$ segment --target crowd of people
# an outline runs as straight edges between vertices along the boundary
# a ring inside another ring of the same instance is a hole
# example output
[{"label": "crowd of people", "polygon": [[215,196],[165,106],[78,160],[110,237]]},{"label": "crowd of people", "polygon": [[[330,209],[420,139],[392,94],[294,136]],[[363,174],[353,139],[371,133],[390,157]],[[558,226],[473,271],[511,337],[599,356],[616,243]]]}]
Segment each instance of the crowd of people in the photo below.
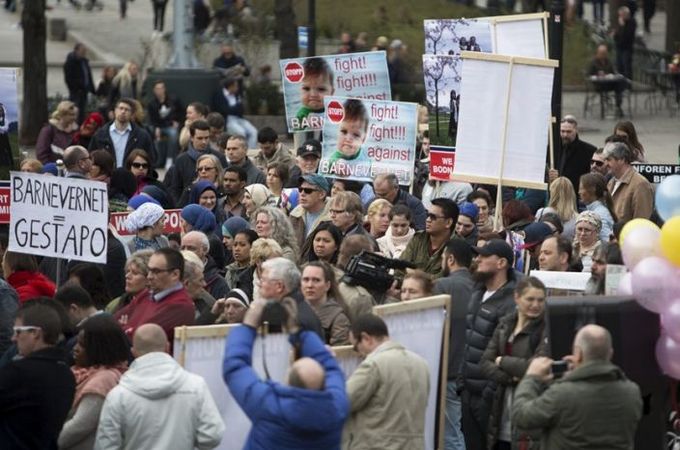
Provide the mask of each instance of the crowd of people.
[{"label": "crowd of people", "polygon": [[[128,211],[125,226],[132,235],[124,239],[110,226],[106,264],[83,263],[5,251],[2,260],[0,347],[0,391],[15,393],[0,396],[0,409],[21,411],[3,419],[2,442],[65,448],[142,448],[162,434],[162,442],[217,445],[225,428],[203,380],[187,373],[170,357],[175,327],[198,324],[245,323],[244,330],[229,336],[224,369],[225,383],[256,425],[249,440],[270,442],[287,435],[293,448],[305,448],[303,435],[315,442],[344,442],[345,448],[390,447],[386,442],[400,442],[401,448],[422,448],[424,411],[430,386],[427,364],[391,340],[383,322],[370,314],[374,305],[409,301],[441,293],[451,295],[452,307],[446,412],[446,448],[507,448],[520,443],[531,446],[567,438],[552,430],[551,411],[538,416],[532,405],[542,401],[539,387],[550,378],[544,321],[546,289],[538,279],[523,275],[531,270],[590,272],[586,294],[603,294],[607,264],[622,264],[617,236],[623,224],[635,218],[654,219],[653,186],[633,168],[647,156],[631,122],[619,122],[600,149],[579,139],[577,119],[570,115],[561,120],[562,155],[554,169],[546,170],[549,192],[504,188],[502,211],[495,211],[495,187],[457,182],[432,182],[427,179],[429,144],[425,133],[418,142],[421,194],[416,197],[400,186],[394,174],[380,174],[370,183],[326,178],[316,173],[322,151],[318,140],[308,139],[293,154],[270,128],[257,129],[257,153],[251,158],[247,137],[226,131],[222,116],[197,102],[186,107],[185,128],[170,136],[178,152],[161,181],[154,168],[158,141],[133,120],[138,104],[124,96],[115,102],[112,120],[96,129],[84,147],[76,103],[63,101],[42,133],[38,157],[21,162],[22,171],[105,182],[109,189],[110,211]],[[294,319],[286,329],[298,336],[301,356],[288,377],[289,393],[259,380],[249,366],[253,338],[267,300],[282,303]],[[589,328],[576,338],[596,346],[571,356],[572,373],[626,380],[609,361],[607,330]],[[347,272],[350,262],[369,252],[408,262],[414,269],[393,272],[394,284],[363,283]],[[314,428],[291,436],[275,398],[282,395],[317,406],[332,402],[332,412]],[[614,426],[603,416],[596,419],[611,431],[607,445],[630,443],[641,406],[634,386],[620,385],[625,392],[613,400],[630,418]],[[322,345],[353,345],[366,359],[345,385],[337,374],[337,364]],[[165,233],[165,212],[173,208],[181,208],[181,231]],[[144,413],[160,402],[196,402],[197,408],[164,408],[164,416]],[[590,374],[595,360],[602,371]],[[379,375],[383,364],[392,375]],[[178,395],[186,387],[189,401]]]}]

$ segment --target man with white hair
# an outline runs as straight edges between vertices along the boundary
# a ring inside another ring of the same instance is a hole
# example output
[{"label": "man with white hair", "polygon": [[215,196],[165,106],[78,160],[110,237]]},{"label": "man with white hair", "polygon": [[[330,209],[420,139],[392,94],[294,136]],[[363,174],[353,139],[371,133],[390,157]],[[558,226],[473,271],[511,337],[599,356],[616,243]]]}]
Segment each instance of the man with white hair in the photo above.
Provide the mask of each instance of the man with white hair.
[{"label": "man with white hair", "polygon": [[218,299],[223,298],[230,289],[224,277],[220,275],[218,268],[213,258],[209,255],[210,245],[209,239],[203,232],[197,231],[190,231],[183,236],[181,240],[181,250],[188,250],[196,254],[202,262],[204,267],[203,272],[205,283],[205,288],[213,298]]},{"label": "man with white hair", "polygon": [[324,337],[320,321],[311,307],[303,299],[299,289],[300,288],[301,274],[296,265],[288,259],[281,257],[277,257],[269,260],[262,263],[262,272],[259,278],[259,299],[280,302],[287,298],[292,298],[297,305],[297,322],[302,329],[314,331],[322,338]]},{"label": "man with white hair", "polygon": [[571,370],[545,389],[547,383],[554,379],[551,369],[552,359],[539,357],[532,360],[514,395],[511,424],[521,429],[542,429],[541,448],[550,449],[571,448],[632,449],[637,425],[642,413],[642,400],[639,387],[633,382],[627,379],[622,370],[610,362],[613,354],[611,335],[606,329],[597,325],[585,325],[577,334],[574,340],[572,354],[564,358],[571,364]]},{"label": "man with white hair", "polygon": [[96,450],[131,449],[174,449],[213,448],[219,445],[225,430],[225,426],[206,382],[199,376],[186,371],[168,354],[169,344],[164,329],[152,323],[139,326],[134,335],[132,353],[136,358],[117,386],[112,389],[107,396],[100,417],[95,446]]},{"label": "man with white hair", "polygon": [[633,160],[633,154],[631,150],[626,144],[619,142],[606,143],[603,155],[612,177],[608,184],[608,189],[611,194],[615,213],[619,221],[626,222],[635,218],[649,219],[653,213],[654,205],[654,194],[652,184],[634,169],[631,164]]}]

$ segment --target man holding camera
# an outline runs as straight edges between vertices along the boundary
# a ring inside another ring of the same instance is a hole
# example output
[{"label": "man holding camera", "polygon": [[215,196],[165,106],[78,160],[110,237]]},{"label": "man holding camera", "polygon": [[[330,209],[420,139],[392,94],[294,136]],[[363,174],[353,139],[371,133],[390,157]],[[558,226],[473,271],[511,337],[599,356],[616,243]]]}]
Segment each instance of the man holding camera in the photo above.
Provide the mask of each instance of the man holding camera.
[{"label": "man holding camera", "polygon": [[572,366],[572,370],[545,390],[545,384],[555,377],[552,360],[545,357],[538,357],[531,362],[524,377],[516,389],[512,411],[512,424],[523,429],[543,429],[542,448],[590,448],[633,449],[635,432],[642,413],[642,402],[639,387],[627,379],[621,369],[610,362],[613,352],[610,333],[604,328],[596,325],[588,325],[580,329],[573,342],[573,354],[565,358]]},{"label": "man holding camera", "polygon": [[[232,331],[228,338],[223,366],[223,377],[231,393],[244,412],[253,423],[245,448],[253,448],[288,450],[311,449],[339,449],[342,429],[349,412],[349,403],[345,390],[344,375],[334,358],[325,347],[321,339],[313,332],[299,329],[296,320],[295,302],[288,297],[282,303],[288,313],[285,327],[290,334],[290,341],[299,351],[301,358],[294,362],[289,370],[285,385],[269,380],[263,382],[252,367],[252,349],[267,301],[259,299],[252,303],[245,316],[242,325]],[[274,282],[270,270],[265,269],[263,284]]]}]

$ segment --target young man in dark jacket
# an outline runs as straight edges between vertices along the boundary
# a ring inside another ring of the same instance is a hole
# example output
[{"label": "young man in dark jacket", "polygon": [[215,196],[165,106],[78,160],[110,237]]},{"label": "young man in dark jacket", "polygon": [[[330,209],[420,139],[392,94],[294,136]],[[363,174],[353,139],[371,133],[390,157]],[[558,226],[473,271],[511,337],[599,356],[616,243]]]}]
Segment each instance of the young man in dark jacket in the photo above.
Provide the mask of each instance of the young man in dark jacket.
[{"label": "young man in dark jacket", "polygon": [[463,382],[462,401],[462,423],[467,449],[476,450],[487,449],[486,438],[488,420],[496,385],[483,374],[480,362],[491,338],[500,319],[514,309],[514,290],[516,283],[516,276],[512,266],[514,258],[512,248],[502,239],[492,239],[483,247],[477,247],[472,250],[478,255],[478,266],[474,276],[476,284],[471,297],[467,315],[466,338],[462,371]]},{"label": "young man in dark jacket", "polygon": [[18,351],[22,358],[11,362],[0,370],[0,448],[31,448],[42,449],[57,448],[57,439],[72,404],[75,391],[75,379],[66,361],[66,354],[56,346],[62,327],[60,319],[55,309],[45,305],[29,304],[18,311],[15,321],[13,341],[17,344]]}]

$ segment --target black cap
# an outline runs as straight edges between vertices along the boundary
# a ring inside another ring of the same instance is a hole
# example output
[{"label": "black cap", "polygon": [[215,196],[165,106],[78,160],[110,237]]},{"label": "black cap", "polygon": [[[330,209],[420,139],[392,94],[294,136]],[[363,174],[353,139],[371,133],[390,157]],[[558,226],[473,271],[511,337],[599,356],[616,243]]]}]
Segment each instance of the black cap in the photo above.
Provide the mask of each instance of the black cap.
[{"label": "black cap", "polygon": [[524,231],[525,235],[524,242],[522,249],[529,249],[541,244],[547,237],[551,236],[553,232],[550,226],[543,222],[534,222],[525,227]]},{"label": "black cap", "polygon": [[314,139],[309,139],[301,146],[297,150],[297,156],[303,157],[309,155],[313,155],[321,159],[321,144],[318,140]]},{"label": "black cap", "polygon": [[508,243],[501,239],[491,239],[482,247],[473,247],[473,252],[481,256],[488,256],[495,255],[501,258],[505,258],[508,262],[511,267],[514,260],[514,254],[512,249]]}]

